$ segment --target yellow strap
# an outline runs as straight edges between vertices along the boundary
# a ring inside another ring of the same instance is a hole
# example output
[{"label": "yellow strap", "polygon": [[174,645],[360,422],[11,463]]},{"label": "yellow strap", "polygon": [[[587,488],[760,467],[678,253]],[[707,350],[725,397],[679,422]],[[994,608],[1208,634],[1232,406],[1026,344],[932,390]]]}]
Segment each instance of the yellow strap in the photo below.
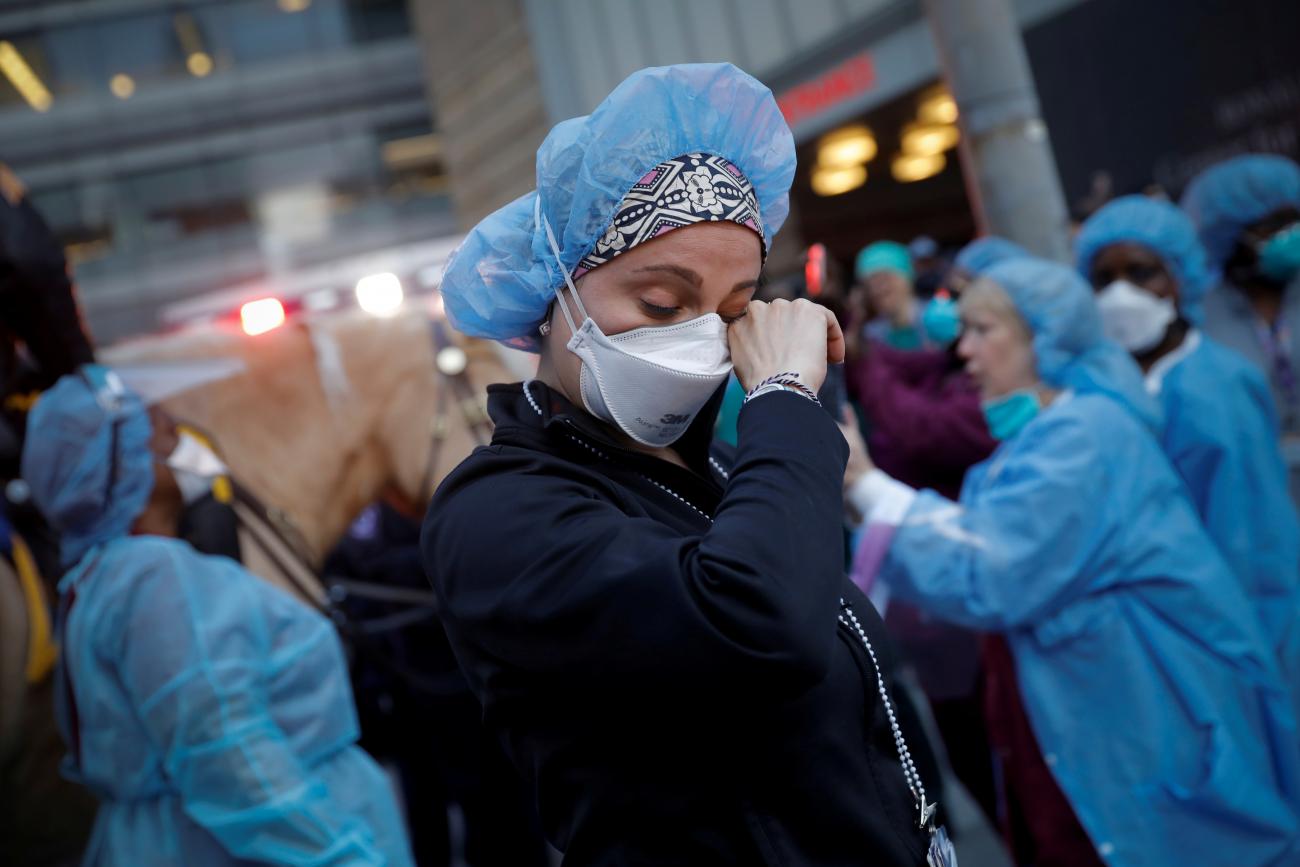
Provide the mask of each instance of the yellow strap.
[{"label": "yellow strap", "polygon": [[19,412],[30,412],[41,395],[41,391],[31,391],[24,393],[15,393],[5,396],[3,403],[4,409]]},{"label": "yellow strap", "polygon": [[211,440],[202,432],[198,429],[190,425],[183,423],[176,423],[176,432],[187,434],[191,436],[207,448],[215,450]]},{"label": "yellow strap", "polygon": [[49,612],[35,560],[25,542],[15,534],[11,536],[13,558],[26,603],[29,625],[27,659],[25,673],[28,684],[35,684],[44,680],[57,661],[57,647],[53,640]]}]

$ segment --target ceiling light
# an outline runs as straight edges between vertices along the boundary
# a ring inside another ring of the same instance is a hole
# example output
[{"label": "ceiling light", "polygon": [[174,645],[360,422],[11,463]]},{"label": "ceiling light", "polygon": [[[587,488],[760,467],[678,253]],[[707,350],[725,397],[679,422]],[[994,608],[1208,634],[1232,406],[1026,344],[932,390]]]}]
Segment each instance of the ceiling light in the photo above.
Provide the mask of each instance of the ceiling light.
[{"label": "ceiling light", "polygon": [[294,13],[306,10],[311,5],[311,0],[278,0],[279,9],[287,13]]},{"label": "ceiling light", "polygon": [[14,45],[8,41],[0,41],[0,70],[29,105],[38,112],[47,112],[52,103],[52,95]]},{"label": "ceiling light", "polygon": [[818,196],[834,196],[853,190],[863,185],[867,178],[867,169],[861,165],[838,168],[819,166],[814,168],[811,180],[812,189]]},{"label": "ceiling light", "polygon": [[130,98],[135,91],[135,83],[132,77],[124,73],[118,73],[111,77],[109,84],[110,89],[114,96],[123,100]]},{"label": "ceiling light", "polygon": [[381,154],[386,165],[391,169],[398,170],[421,167],[438,163],[442,154],[441,142],[438,134],[426,134],[386,142],[382,145]]},{"label": "ceiling light", "polygon": [[186,64],[188,71],[194,76],[198,78],[204,78],[212,72],[214,65],[212,58],[206,52],[198,51],[190,54],[187,58]]},{"label": "ceiling light", "polygon": [[901,138],[902,149],[907,154],[917,156],[929,156],[941,154],[955,146],[960,141],[960,132],[955,125],[913,123],[904,127]]},{"label": "ceiling light", "polygon": [[891,171],[894,179],[902,183],[909,183],[923,180],[932,177],[942,171],[946,164],[946,159],[942,153],[924,155],[902,154],[895,157],[891,165]]},{"label": "ceiling light", "polygon": [[818,142],[817,161],[819,165],[832,168],[841,168],[853,166],[860,166],[874,158],[878,151],[877,143],[870,129],[864,125],[854,124],[834,131],[822,137]]},{"label": "ceiling light", "polygon": [[949,91],[944,86],[932,89],[923,94],[918,109],[918,117],[921,122],[928,124],[952,124],[957,121],[959,114],[957,103]]}]

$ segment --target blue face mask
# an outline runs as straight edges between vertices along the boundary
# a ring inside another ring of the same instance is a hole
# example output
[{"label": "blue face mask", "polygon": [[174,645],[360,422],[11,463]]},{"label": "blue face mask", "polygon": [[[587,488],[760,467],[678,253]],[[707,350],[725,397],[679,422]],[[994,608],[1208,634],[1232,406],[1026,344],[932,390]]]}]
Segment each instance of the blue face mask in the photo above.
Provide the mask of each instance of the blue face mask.
[{"label": "blue face mask", "polygon": [[1258,267],[1261,274],[1280,283],[1288,283],[1300,270],[1300,223],[1296,223],[1276,233],[1258,248]]},{"label": "blue face mask", "polygon": [[1023,389],[1000,397],[985,401],[981,405],[990,434],[999,441],[1005,440],[1015,436],[1039,413],[1041,407],[1035,389]]},{"label": "blue face mask", "polygon": [[958,304],[945,293],[937,295],[926,304],[921,314],[921,324],[926,334],[933,342],[946,345],[954,341],[958,336],[960,329],[960,320]]}]

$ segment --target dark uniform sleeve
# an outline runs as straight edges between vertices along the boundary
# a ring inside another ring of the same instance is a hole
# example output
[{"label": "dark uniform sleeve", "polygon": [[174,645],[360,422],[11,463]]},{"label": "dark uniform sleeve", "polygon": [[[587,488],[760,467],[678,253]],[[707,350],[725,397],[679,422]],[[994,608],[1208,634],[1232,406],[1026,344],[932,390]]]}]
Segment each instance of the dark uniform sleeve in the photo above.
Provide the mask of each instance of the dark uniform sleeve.
[{"label": "dark uniform sleeve", "polygon": [[554,457],[492,448],[473,457],[433,502],[422,536],[423,562],[441,602],[443,618],[472,683],[490,691],[492,678],[501,671],[524,671],[597,693],[614,688],[636,691],[649,700],[665,694],[710,693],[743,679],[770,697],[800,692],[825,677],[835,637],[842,572],[842,477],[848,449],[835,423],[821,407],[797,395],[777,392],[754,401],[741,411],[736,464],[711,527],[701,535],[687,536],[655,520],[634,515]]}]

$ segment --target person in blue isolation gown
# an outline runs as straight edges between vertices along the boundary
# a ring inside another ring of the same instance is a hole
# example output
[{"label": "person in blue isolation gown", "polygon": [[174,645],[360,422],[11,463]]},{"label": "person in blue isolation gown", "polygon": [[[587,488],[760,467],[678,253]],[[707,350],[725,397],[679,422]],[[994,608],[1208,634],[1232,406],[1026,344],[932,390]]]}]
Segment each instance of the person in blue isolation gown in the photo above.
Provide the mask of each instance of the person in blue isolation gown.
[{"label": "person in blue isolation gown", "polygon": [[38,505],[62,535],[61,553],[68,570],[60,584],[57,715],[70,751],[68,772],[102,800],[84,865],[145,865],[413,865],[396,801],[383,771],[356,745],[358,729],[343,650],[329,620],[225,558],[200,555],[179,539],[164,538],[181,503],[176,485],[151,448],[152,425],[142,401],[105,368],[87,365],[44,394],[31,415],[22,471]]},{"label": "person in blue isolation gown", "polygon": [[1284,674],[1293,686],[1300,683],[1300,524],[1288,492],[1286,471],[1280,446],[1278,417],[1265,375],[1245,359],[1202,333],[1203,300],[1213,281],[1194,227],[1186,215],[1172,204],[1142,196],[1127,196],[1107,204],[1084,223],[1076,243],[1076,266],[1094,288],[1106,333],[1129,350],[1145,374],[1147,390],[1161,401],[1166,420],[1162,442],[1167,456],[1188,487],[1194,507],[1225,560],[1242,583],[1278,653]]},{"label": "person in blue isolation gown", "polygon": [[1292,501],[1300,505],[1300,163],[1276,154],[1243,154],[1208,167],[1187,185],[1179,204],[1192,220],[1219,284],[1205,297],[1205,334],[1255,364],[1268,379],[1281,423],[1283,453],[1290,476]]},{"label": "person in blue isolation gown", "polygon": [[1030,258],[996,264],[963,293],[961,355],[980,387],[991,432],[1002,442],[992,456],[969,471],[958,502],[907,487],[874,468],[853,428],[846,492],[867,526],[854,565],[858,585],[879,585],[939,617],[993,633],[1009,651],[1011,720],[1026,720],[1025,732],[1004,767],[1007,795],[1024,807],[1034,863],[1148,865],[1295,864],[1300,856],[1300,748],[1291,693],[1246,595],[1211,543],[1157,441],[1161,415],[1127,352],[1105,338],[1089,284],[1067,267]]}]

